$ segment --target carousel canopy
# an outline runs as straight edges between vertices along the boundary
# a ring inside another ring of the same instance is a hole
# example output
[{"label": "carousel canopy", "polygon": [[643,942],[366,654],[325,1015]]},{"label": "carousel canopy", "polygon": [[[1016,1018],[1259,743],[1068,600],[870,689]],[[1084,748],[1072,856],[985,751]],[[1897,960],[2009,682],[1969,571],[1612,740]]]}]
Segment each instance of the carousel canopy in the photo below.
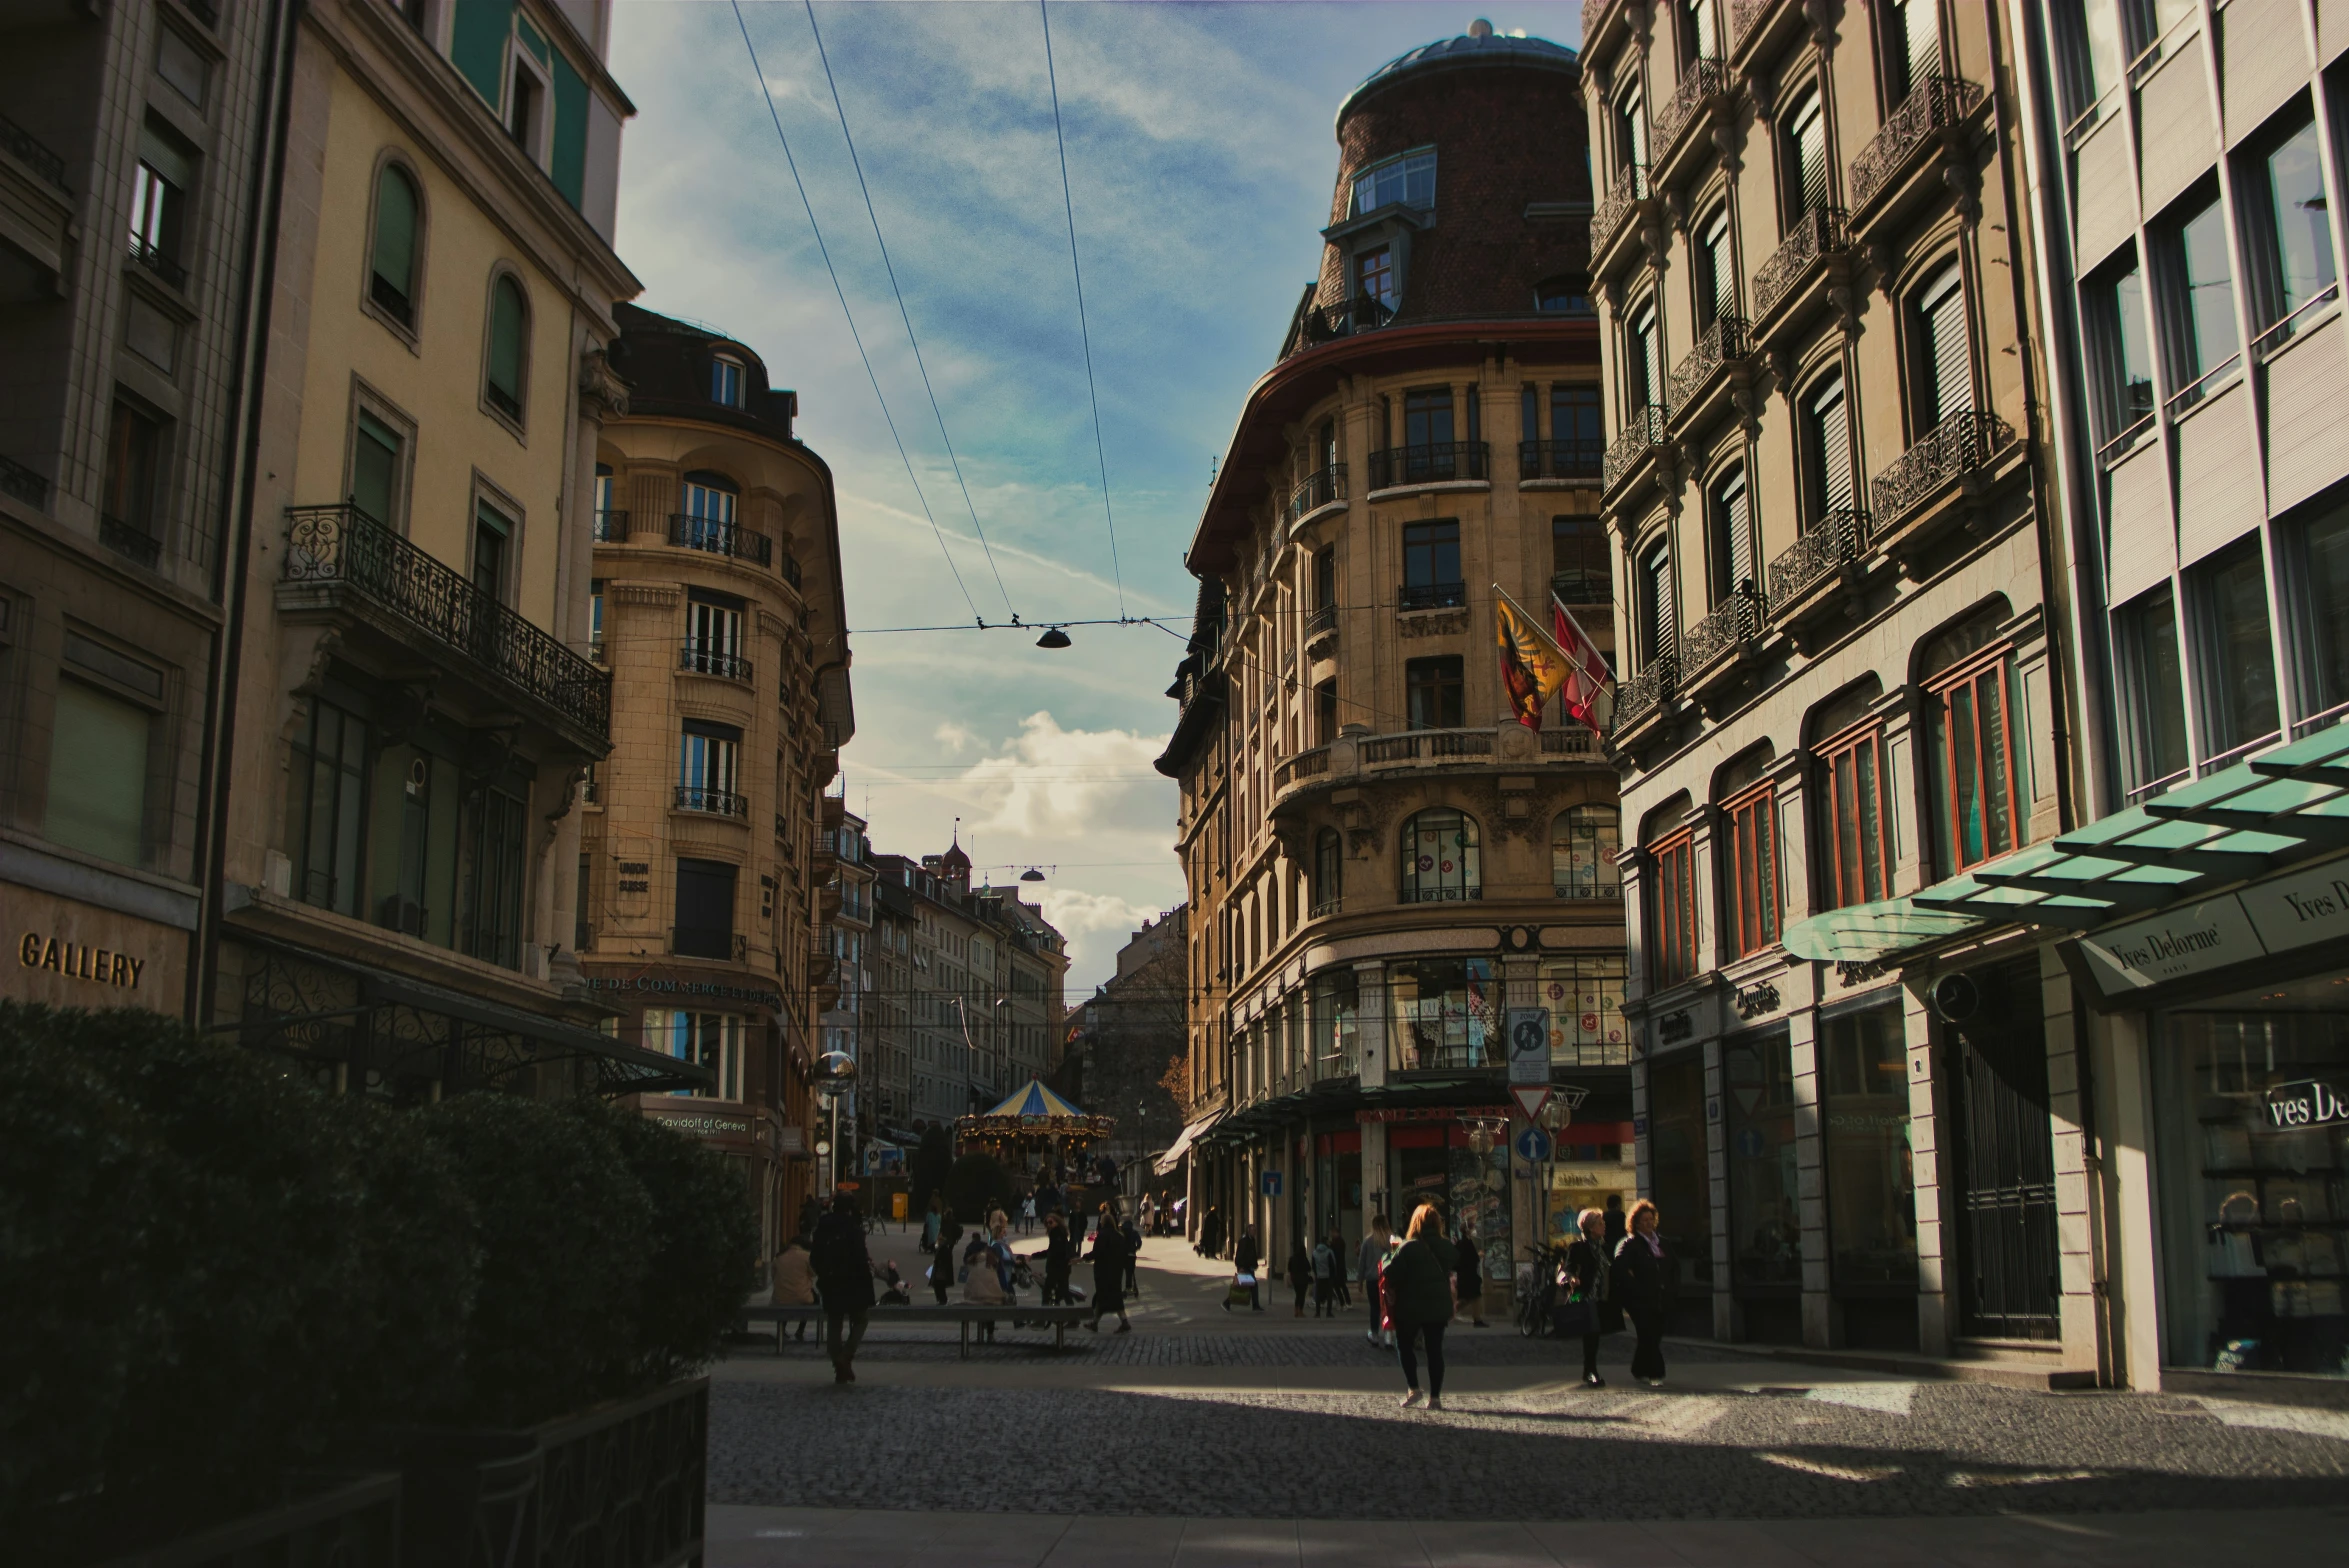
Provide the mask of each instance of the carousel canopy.
[{"label": "carousel canopy", "polygon": [[1003,1102],[982,1114],[991,1118],[1085,1118],[1085,1113],[1036,1079],[1032,1079]]}]

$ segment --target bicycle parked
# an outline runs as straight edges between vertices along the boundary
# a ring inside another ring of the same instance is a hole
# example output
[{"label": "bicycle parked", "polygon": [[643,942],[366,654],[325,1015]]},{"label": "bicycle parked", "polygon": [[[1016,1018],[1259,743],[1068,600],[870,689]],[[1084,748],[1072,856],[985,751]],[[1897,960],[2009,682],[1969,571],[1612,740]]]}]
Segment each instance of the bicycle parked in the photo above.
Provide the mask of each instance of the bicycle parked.
[{"label": "bicycle parked", "polygon": [[1530,1339],[1546,1337],[1553,1331],[1554,1311],[1566,1278],[1565,1267],[1566,1247],[1530,1245],[1525,1249],[1526,1258],[1516,1269],[1516,1324],[1521,1335]]}]

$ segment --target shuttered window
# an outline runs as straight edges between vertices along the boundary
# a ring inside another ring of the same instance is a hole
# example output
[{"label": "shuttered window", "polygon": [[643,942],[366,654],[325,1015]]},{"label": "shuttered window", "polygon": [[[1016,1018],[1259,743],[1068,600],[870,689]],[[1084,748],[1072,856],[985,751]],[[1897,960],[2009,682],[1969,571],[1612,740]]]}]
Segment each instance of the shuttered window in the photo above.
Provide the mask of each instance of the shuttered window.
[{"label": "shuttered window", "polygon": [[1953,262],[1937,273],[1919,294],[1921,350],[1925,360],[1922,370],[1926,429],[1938,425],[1957,415],[1971,411],[1974,406],[1964,297],[1957,265]]},{"label": "shuttered window", "polygon": [[1748,483],[1742,468],[1716,488],[1713,509],[1715,536],[1713,554],[1715,603],[1721,602],[1744,585],[1750,585],[1755,578]]},{"label": "shuttered window", "polygon": [[1897,7],[1899,42],[1901,48],[1899,96],[1904,99],[1941,71],[1939,19],[1936,0],[1901,0]]},{"label": "shuttered window", "polygon": [[1729,223],[1725,209],[1716,212],[1701,230],[1697,284],[1701,325],[1710,325],[1712,321],[1735,312],[1734,272],[1729,243]]},{"label": "shuttered window", "polygon": [[1842,377],[1836,376],[1812,394],[1808,404],[1807,423],[1810,451],[1806,454],[1813,479],[1812,492],[1818,518],[1854,506],[1847,402]]},{"label": "shuttered window", "polygon": [[1642,306],[1633,319],[1628,359],[1632,385],[1630,403],[1633,411],[1657,403],[1662,382],[1656,315],[1652,304]]},{"label": "shuttered window", "polygon": [[1641,562],[1642,584],[1646,601],[1646,662],[1653,662],[1670,656],[1674,652],[1676,628],[1668,550],[1661,542],[1648,552]]},{"label": "shuttered window", "polygon": [[1789,120],[1789,141],[1792,163],[1789,197],[1789,229],[1809,213],[1828,206],[1827,173],[1822,105],[1815,90],[1805,96]]},{"label": "shuttered window", "polygon": [[1711,0],[1688,0],[1688,37],[1694,59],[1715,59],[1719,57],[1718,25]]}]

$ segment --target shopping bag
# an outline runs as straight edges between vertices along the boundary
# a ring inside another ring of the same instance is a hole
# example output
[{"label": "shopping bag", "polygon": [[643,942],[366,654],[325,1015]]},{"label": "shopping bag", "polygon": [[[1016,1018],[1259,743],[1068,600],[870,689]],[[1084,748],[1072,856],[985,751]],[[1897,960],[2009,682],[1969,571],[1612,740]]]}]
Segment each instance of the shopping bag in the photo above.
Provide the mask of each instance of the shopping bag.
[{"label": "shopping bag", "polygon": [[1241,1307],[1252,1305],[1251,1294],[1256,1284],[1255,1275],[1242,1273],[1235,1275],[1227,1293],[1226,1305]]},{"label": "shopping bag", "polygon": [[1583,1297],[1568,1296],[1559,1300],[1553,1307],[1553,1319],[1558,1335],[1568,1338],[1578,1338],[1598,1331],[1598,1317],[1595,1302]]}]

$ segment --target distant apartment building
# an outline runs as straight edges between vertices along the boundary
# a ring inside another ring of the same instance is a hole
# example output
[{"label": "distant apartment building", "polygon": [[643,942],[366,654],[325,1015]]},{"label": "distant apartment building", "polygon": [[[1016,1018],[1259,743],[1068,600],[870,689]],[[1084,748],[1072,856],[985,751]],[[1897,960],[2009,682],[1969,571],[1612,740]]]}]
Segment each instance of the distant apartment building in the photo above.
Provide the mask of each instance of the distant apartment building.
[{"label": "distant apartment building", "polygon": [[1188,990],[1187,908],[1180,905],[1137,929],[1117,954],[1115,974],[1070,1012],[1062,1054],[1051,1078],[1052,1087],[1089,1114],[1114,1117],[1115,1127],[1093,1152],[1113,1158],[1127,1173],[1127,1192],[1169,1192],[1182,1156],[1167,1161],[1165,1172],[1152,1168],[1179,1139],[1185,1120],[1184,1109],[1164,1083],[1171,1068],[1179,1066],[1187,1080]]}]

